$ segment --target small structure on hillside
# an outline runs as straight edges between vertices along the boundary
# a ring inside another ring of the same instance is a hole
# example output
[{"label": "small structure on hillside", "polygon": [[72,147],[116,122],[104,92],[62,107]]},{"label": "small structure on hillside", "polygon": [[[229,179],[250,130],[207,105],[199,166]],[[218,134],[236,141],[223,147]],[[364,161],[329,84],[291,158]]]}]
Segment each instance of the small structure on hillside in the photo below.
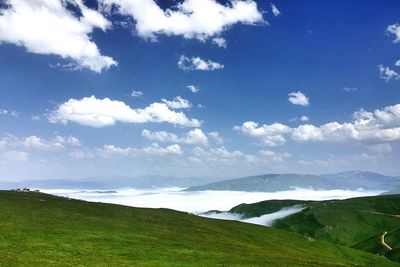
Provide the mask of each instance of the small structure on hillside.
[{"label": "small structure on hillside", "polygon": [[28,188],[16,188],[18,189],[14,189],[13,191],[22,192],[34,192],[38,193],[41,191],[37,189],[33,190],[32,190]]}]

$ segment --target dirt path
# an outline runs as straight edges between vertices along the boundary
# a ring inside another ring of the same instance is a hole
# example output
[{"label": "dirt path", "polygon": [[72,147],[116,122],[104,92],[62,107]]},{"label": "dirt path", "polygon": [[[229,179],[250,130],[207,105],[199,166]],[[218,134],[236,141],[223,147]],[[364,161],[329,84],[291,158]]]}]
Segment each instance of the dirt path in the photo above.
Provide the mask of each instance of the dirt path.
[{"label": "dirt path", "polygon": [[385,239],[385,235],[388,233],[386,231],[381,237],[381,243],[386,249],[391,250],[393,249],[386,243],[384,237]]},{"label": "dirt path", "polygon": [[388,214],[377,212],[372,211],[358,210],[360,212],[370,213],[380,215],[388,216],[398,218],[400,218],[400,215],[396,214]]}]

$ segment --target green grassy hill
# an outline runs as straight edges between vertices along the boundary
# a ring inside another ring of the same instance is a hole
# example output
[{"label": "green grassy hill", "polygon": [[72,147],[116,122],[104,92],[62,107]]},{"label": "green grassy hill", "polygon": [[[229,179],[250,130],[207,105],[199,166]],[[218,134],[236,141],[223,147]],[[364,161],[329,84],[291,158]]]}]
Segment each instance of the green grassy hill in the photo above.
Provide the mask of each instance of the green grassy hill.
[{"label": "green grassy hill", "polygon": [[0,191],[0,265],[5,266],[88,266],[187,266],[191,265],[204,266],[259,266],[264,265],[299,266],[400,266],[382,257],[322,241],[314,241],[293,233],[239,222],[208,219],[185,213],[164,209],[147,209],[72,200],[39,193],[27,193]]},{"label": "green grassy hill", "polygon": [[[295,232],[316,239],[324,240],[351,247],[385,255],[400,262],[400,250],[396,247],[400,245],[399,229],[400,225],[400,195],[385,195],[383,196],[356,198],[345,200],[313,201],[279,200],[265,201],[253,204],[243,204],[233,208],[230,212],[240,213],[245,215],[245,217],[253,217],[277,211],[284,207],[289,207],[295,205],[302,205],[306,207],[303,211],[276,221],[272,227]],[[385,239],[390,243],[397,244],[392,251],[386,251],[380,243],[380,236],[387,231],[388,233]]]}]

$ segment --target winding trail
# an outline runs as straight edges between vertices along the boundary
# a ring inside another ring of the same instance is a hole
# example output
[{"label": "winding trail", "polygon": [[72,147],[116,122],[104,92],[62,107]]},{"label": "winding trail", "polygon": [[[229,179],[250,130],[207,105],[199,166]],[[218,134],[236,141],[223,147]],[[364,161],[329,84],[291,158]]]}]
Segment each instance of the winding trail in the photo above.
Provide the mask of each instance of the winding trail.
[{"label": "winding trail", "polygon": [[393,249],[386,243],[384,237],[385,239],[385,235],[388,233],[386,231],[381,237],[381,243],[386,249],[391,250]]},{"label": "winding trail", "polygon": [[400,214],[388,214],[372,211],[359,210],[357,210],[360,212],[375,214],[380,215],[388,216],[398,218],[400,218]]}]

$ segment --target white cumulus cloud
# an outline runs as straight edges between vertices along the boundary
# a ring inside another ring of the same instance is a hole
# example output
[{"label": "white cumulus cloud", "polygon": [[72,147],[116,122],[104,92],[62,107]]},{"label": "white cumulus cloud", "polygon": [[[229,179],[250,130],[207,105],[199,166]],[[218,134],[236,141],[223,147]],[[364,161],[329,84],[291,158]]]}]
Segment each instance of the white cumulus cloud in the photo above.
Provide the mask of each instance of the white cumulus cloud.
[{"label": "white cumulus cloud", "polygon": [[334,121],[317,126],[310,124],[303,124],[293,128],[283,124],[277,123],[259,126],[258,123],[251,121],[244,122],[241,126],[235,126],[234,129],[250,136],[258,138],[266,145],[273,146],[285,144],[287,138],[289,137],[294,140],[303,142],[310,141],[339,142],[355,142],[366,143],[375,142],[380,143],[400,140],[400,104],[386,107],[369,112],[361,109],[353,114],[353,121],[341,123]]},{"label": "white cumulus cloud", "polygon": [[66,145],[75,146],[79,146],[81,145],[80,140],[73,136],[66,137],[58,136],[50,140],[46,140],[41,138],[34,135],[33,135],[21,140],[21,142],[22,146],[28,148],[32,149],[45,150],[55,150],[64,148]]},{"label": "white cumulus cloud", "polygon": [[306,96],[300,91],[296,92],[291,92],[289,95],[289,99],[288,97],[289,102],[290,102],[295,105],[308,106],[309,106],[309,98]]},{"label": "white cumulus cloud", "polygon": [[[28,52],[47,55],[56,55],[75,62],[75,68],[88,68],[93,71],[98,72],[118,64],[112,57],[102,55],[97,45],[91,39],[90,35],[95,28],[105,31],[111,27],[111,23],[100,13],[85,6],[81,0],[5,0],[5,8],[0,11],[0,43],[9,43],[20,46],[25,47]],[[80,17],[75,16],[67,7],[67,3],[72,5],[81,12],[82,16]]]},{"label": "white cumulus cloud", "polygon": [[171,110],[166,103],[161,103],[155,102],[144,108],[134,109],[121,101],[116,100],[112,100],[108,98],[98,99],[94,96],[78,99],[71,99],[59,106],[49,114],[48,118],[50,122],[55,123],[59,122],[65,124],[69,122],[75,122],[84,125],[94,127],[102,127],[114,125],[116,122],[131,123],[141,123],[156,122],[160,123],[165,122],[175,125],[190,127],[197,127],[201,125],[200,121],[196,119],[189,119],[184,113]]},{"label": "white cumulus cloud", "polygon": [[194,129],[184,134],[183,136],[179,137],[174,133],[172,133],[164,131],[159,131],[153,132],[146,129],[145,128],[142,132],[142,136],[150,140],[155,141],[162,142],[177,143],[195,145],[207,145],[208,143],[208,139],[207,137],[201,129]]},{"label": "white cumulus cloud", "polygon": [[265,124],[259,127],[258,123],[252,121],[248,121],[239,126],[235,126],[233,130],[239,131],[245,134],[253,137],[257,137],[261,139],[263,144],[269,146],[276,146],[285,144],[286,142],[284,135],[291,132],[291,128],[289,126],[279,123],[274,123],[269,125]]},{"label": "white cumulus cloud", "polygon": [[233,25],[239,23],[250,25],[264,23],[262,13],[258,10],[256,2],[251,0],[242,1],[240,0],[233,0],[224,5],[214,0],[185,0],[177,4],[173,7],[163,10],[154,0],[99,0],[106,9],[112,7],[120,14],[131,17],[135,21],[134,26],[137,34],[146,39],[155,40],[157,36],[162,34],[167,36],[178,35],[188,39],[192,38],[196,38],[203,41],[208,38],[219,34]]},{"label": "white cumulus cloud", "polygon": [[183,152],[179,144],[175,144],[165,147],[161,147],[156,143],[155,143],[150,146],[143,148],[142,151],[147,154],[155,156],[175,155],[179,155],[183,153]]}]

